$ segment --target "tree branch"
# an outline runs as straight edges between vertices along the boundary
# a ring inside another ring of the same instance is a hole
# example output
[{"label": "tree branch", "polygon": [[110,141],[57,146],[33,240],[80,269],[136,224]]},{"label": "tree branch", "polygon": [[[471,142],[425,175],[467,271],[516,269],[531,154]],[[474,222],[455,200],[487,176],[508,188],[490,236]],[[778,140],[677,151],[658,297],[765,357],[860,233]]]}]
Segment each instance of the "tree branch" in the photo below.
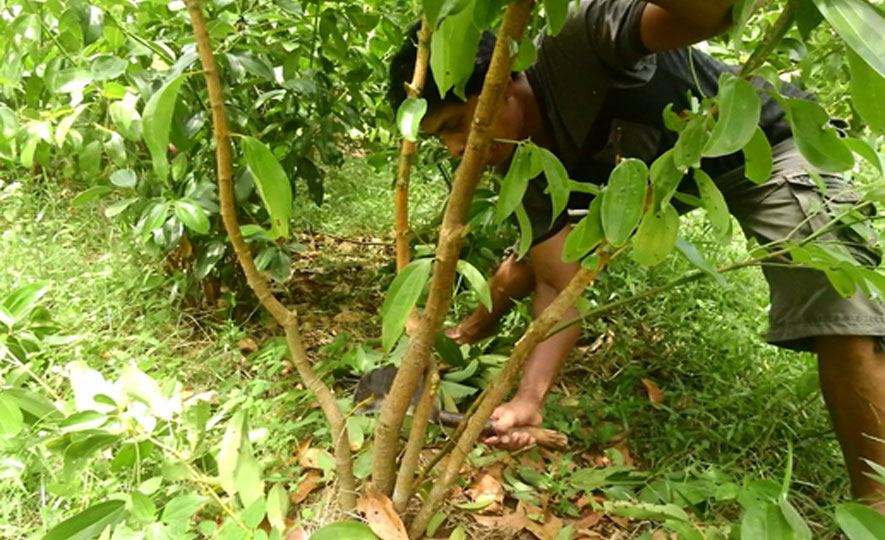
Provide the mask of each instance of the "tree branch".
[{"label": "tree branch", "polygon": [[377,424],[373,464],[373,482],[382,493],[390,494],[394,484],[394,467],[399,446],[399,434],[407,407],[433,348],[437,334],[441,328],[450,303],[456,267],[465,230],[464,225],[472,198],[487,158],[491,143],[489,130],[502,102],[505,89],[510,77],[513,59],[508,43],[521,41],[534,4],[533,0],[519,0],[508,6],[496,44],[489,71],[485,79],[472,124],[463,161],[457,172],[442,224],[428,300],[416,335],[412,337]]},{"label": "tree branch", "polygon": [[208,90],[214,130],[221,216],[235,253],[249,285],[264,306],[285,330],[293,362],[307,388],[315,394],[330,425],[334,438],[337,472],[341,491],[340,504],[345,511],[353,510],[356,502],[355,483],[352,471],[352,459],[343,416],[331,391],[313,371],[299,333],[297,313],[287,309],[274,297],[267,282],[257,270],[250,250],[241,233],[237,217],[232,180],[233,173],[230,137],[222,87],[201,6],[200,0],[188,0],[187,4]]},{"label": "tree branch", "polygon": [[610,260],[621,252],[623,248],[610,252],[611,247],[604,243],[595,251],[599,258],[597,266],[593,269],[581,268],[566,287],[546,309],[529,326],[512,351],[507,363],[499,376],[487,390],[484,398],[468,421],[467,427],[457,442],[447,462],[444,472],[436,482],[410,526],[409,533],[411,537],[416,538],[423,534],[435,510],[456,478],[467,456],[474,446],[491,414],[504,398],[522,371],[527,358],[536,345],[545,339],[550,329],[560,321],[565,313],[584,292]]},{"label": "tree branch", "polygon": [[[408,140],[403,137],[395,191],[396,263],[398,272],[404,268],[410,261],[408,202],[408,196],[411,168],[417,148],[417,143]],[[407,93],[410,98],[420,97],[426,80],[429,56],[429,43],[432,31],[426,18],[424,16],[418,36],[417,52],[412,81],[407,87]]]}]

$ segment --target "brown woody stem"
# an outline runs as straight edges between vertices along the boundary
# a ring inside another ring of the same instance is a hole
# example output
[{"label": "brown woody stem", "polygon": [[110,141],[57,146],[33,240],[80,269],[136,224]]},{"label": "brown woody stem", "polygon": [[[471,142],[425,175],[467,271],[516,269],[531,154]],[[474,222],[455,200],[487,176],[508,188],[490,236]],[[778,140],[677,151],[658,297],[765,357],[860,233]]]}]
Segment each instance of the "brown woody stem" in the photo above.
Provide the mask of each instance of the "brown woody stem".
[{"label": "brown woody stem", "polygon": [[533,0],[519,0],[508,5],[472,123],[463,160],[457,172],[442,224],[428,298],[418,331],[411,339],[377,424],[373,465],[373,482],[382,493],[391,494],[395,481],[394,467],[399,448],[399,435],[407,407],[429,358],[451,302],[451,294],[462,240],[465,233],[464,225],[471,201],[486,161],[491,142],[490,127],[502,103],[505,89],[510,77],[513,59],[508,48],[511,40],[520,43],[534,4]]},{"label": "brown woody stem", "polygon": [[392,499],[396,511],[400,513],[404,512],[412,494],[415,472],[423,445],[429,420],[431,416],[440,379],[438,370],[435,362],[431,360],[429,368],[425,377],[423,390],[415,411],[405,452],[399,467]]},{"label": "brown woody stem", "polygon": [[348,511],[356,507],[355,482],[352,471],[352,460],[343,415],[330,389],[316,375],[312,369],[300,336],[297,313],[286,308],[274,297],[267,282],[257,270],[250,250],[241,233],[237,218],[232,179],[233,173],[230,135],[220,77],[214,57],[200,0],[188,0],[187,4],[208,90],[214,130],[221,217],[235,253],[249,285],[262,304],[285,330],[293,362],[307,388],[316,395],[333,433],[337,471],[341,493],[340,499],[342,509]]},{"label": "brown woody stem", "polygon": [[[404,138],[402,142],[395,193],[396,262],[398,272],[404,268],[410,261],[408,201],[408,196],[411,168],[417,148],[417,144]],[[407,85],[407,93],[410,98],[419,98],[426,80],[429,56],[429,43],[431,35],[431,31],[428,20],[424,17],[418,35],[417,54],[411,84]]]},{"label": "brown woody stem", "polygon": [[559,323],[566,312],[570,309],[612,257],[616,256],[621,250],[610,253],[602,246],[595,251],[599,257],[598,265],[593,269],[581,268],[556,298],[530,325],[513,349],[507,363],[501,373],[487,391],[484,398],[468,421],[468,425],[454,447],[441,476],[436,482],[410,526],[409,531],[410,537],[417,538],[425,531],[430,519],[449,488],[457,477],[461,467],[481,434],[486,423],[494,410],[506,396],[513,384],[519,376],[529,355],[536,345],[545,339],[549,330]]}]

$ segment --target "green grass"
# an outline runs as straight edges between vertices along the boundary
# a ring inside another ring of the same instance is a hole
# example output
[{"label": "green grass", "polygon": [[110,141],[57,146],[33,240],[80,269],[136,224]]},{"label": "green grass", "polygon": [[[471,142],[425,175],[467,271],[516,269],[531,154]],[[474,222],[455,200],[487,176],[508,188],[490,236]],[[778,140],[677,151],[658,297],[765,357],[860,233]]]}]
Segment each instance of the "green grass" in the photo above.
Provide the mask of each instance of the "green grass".
[{"label": "green grass", "polygon": [[[739,484],[762,478],[781,481],[790,444],[793,448],[794,468],[791,499],[822,538],[832,531],[832,506],[847,496],[847,477],[819,394],[813,385],[815,365],[812,355],[789,352],[761,343],[766,324],[767,290],[758,268],[728,273],[729,289],[704,279],[587,321],[581,351],[569,362],[562,377],[573,396],[551,395],[545,421],[591,447],[599,441],[581,431],[605,418],[627,427],[629,448],[639,467],[653,479],[685,473],[722,472]],[[304,472],[289,460],[294,447],[309,439],[323,441],[329,437],[311,397],[281,370],[285,353],[274,340],[261,342],[261,350],[244,356],[236,342],[250,335],[264,339],[276,333],[259,313],[245,324],[231,321],[223,312],[203,313],[183,308],[176,276],[166,276],[160,263],[147,257],[122,225],[103,217],[99,204],[71,210],[71,189],[31,179],[0,185],[0,294],[27,283],[46,279],[53,283],[46,305],[73,341],[44,355],[44,381],[58,392],[67,392],[63,369],[69,361],[81,360],[111,377],[126,363],[133,363],[162,381],[177,380],[198,390],[216,391],[219,406],[245,402],[261,421],[263,460],[273,480],[296,479]],[[355,158],[327,179],[327,204],[320,208],[297,196],[296,230],[336,235],[390,238],[392,226],[391,176],[375,173]],[[13,481],[0,479],[0,537],[21,538],[41,530],[42,520],[53,522],[116,491],[130,489],[134,479],[124,476],[114,481],[85,477],[78,497],[53,499],[55,507],[46,507],[38,494]],[[683,258],[675,257],[650,273],[626,259],[615,264],[591,292],[590,301],[602,304],[666,282],[691,270]],[[413,224],[429,223],[439,214],[446,187],[441,181],[419,179],[412,185]],[[506,354],[518,330],[524,326],[526,309],[509,316],[500,336],[490,348]],[[736,502],[696,510],[711,524],[733,522],[741,515]],[[354,349],[353,344],[319,354],[324,371],[331,374]],[[723,264],[744,253],[743,240],[712,249],[714,265]],[[651,405],[639,380],[649,377],[664,389],[665,403]],[[454,310],[462,314],[475,302],[471,294],[459,294]],[[701,219],[692,217],[688,231],[698,240]]]}]

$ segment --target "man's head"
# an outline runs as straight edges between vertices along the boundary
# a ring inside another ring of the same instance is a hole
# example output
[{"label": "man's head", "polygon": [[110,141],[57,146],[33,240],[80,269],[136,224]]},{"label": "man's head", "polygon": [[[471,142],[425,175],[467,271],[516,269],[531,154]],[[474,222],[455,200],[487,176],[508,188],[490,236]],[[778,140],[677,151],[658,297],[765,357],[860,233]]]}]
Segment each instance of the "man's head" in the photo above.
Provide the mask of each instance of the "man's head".
[{"label": "man's head", "polygon": [[[466,149],[466,142],[482,85],[489,68],[496,38],[489,32],[484,32],[481,36],[472,74],[465,85],[466,102],[449,90],[445,96],[440,96],[438,88],[429,69],[422,94],[428,105],[428,110],[421,125],[424,131],[441,139],[452,156],[460,157]],[[526,137],[524,101],[518,98],[520,84],[528,85],[518,74],[514,73],[506,90],[504,103],[491,128],[492,139],[518,140]],[[387,99],[396,111],[407,97],[406,86],[412,79],[417,53],[417,35],[420,25],[415,23],[407,32],[405,42],[390,63],[390,85]],[[510,159],[514,149],[513,143],[493,143],[489,158],[488,165],[501,165]]]}]

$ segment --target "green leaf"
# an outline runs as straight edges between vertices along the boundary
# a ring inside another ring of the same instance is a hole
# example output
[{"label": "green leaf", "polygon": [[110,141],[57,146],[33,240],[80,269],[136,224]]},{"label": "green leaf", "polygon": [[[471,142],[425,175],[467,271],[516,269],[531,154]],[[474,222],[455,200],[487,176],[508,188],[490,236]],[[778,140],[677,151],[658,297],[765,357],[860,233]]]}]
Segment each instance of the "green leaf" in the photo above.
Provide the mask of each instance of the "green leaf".
[{"label": "green leaf", "polygon": [[138,521],[145,522],[153,522],[156,515],[156,507],[152,500],[147,496],[139,491],[135,491],[131,493],[131,513]]},{"label": "green leaf", "polygon": [[742,42],[741,36],[752,13],[755,2],[755,0],[737,0],[732,7],[732,12],[733,28],[731,33],[734,52],[736,55],[740,53]]},{"label": "green leaf", "polygon": [[203,208],[192,201],[183,199],[175,202],[175,214],[182,223],[190,229],[200,234],[208,234],[210,229],[210,224],[209,219]]},{"label": "green leaf", "polygon": [[749,141],[744,147],[743,152],[745,160],[745,176],[755,183],[760,184],[766,182],[771,176],[773,169],[773,163],[772,150],[769,142],[764,132],[757,126],[753,135]]},{"label": "green leaf", "polygon": [[881,13],[868,2],[864,0],[814,0],[816,6],[823,16],[850,47],[881,76],[885,78],[885,42],[882,38],[885,33],[885,19]]},{"label": "green leaf", "polygon": [[428,524],[427,528],[426,533],[428,537],[433,537],[440,525],[444,522],[447,517],[445,513],[438,512],[433,515]]},{"label": "green leaf", "polygon": [[723,239],[728,237],[731,232],[731,223],[729,211],[723,195],[710,177],[703,170],[697,169],[694,172],[694,178],[697,185],[702,203],[712,226],[713,233],[716,238]]},{"label": "green leaf", "polygon": [[509,168],[502,183],[496,210],[496,221],[501,224],[520,205],[530,180],[539,174],[541,169],[540,162],[535,155],[536,146],[525,144],[517,147]]},{"label": "green leaf", "polygon": [[113,525],[122,521],[125,513],[125,501],[119,500],[111,500],[91,506],[78,514],[65,520],[54,527],[44,536],[42,540],[86,540],[97,536],[109,525]]},{"label": "green leaf", "polygon": [[703,150],[708,139],[707,124],[707,117],[703,115],[699,115],[692,118],[681,132],[677,141],[673,149],[673,160],[674,164],[679,170],[686,171],[690,168],[696,168],[700,167],[700,162]]},{"label": "green leaf", "polygon": [[231,496],[235,494],[237,489],[237,485],[235,481],[235,473],[239,457],[243,434],[243,428],[245,420],[245,414],[242,410],[236,412],[227,425],[221,444],[221,448],[218,457],[219,482],[224,490]]},{"label": "green leaf", "polygon": [[512,71],[517,72],[526,70],[534,64],[537,56],[537,49],[532,39],[527,36],[520,42],[518,50],[513,62]]},{"label": "green leaf", "polygon": [[844,503],[837,506],[835,514],[837,523],[847,536],[849,540],[880,540],[885,537],[885,516],[870,507],[856,503]]},{"label": "green leaf", "polygon": [[135,172],[130,169],[122,169],[114,172],[109,178],[112,184],[122,188],[131,188],[135,187],[137,180]]},{"label": "green leaf", "polygon": [[852,83],[850,84],[852,100],[855,108],[874,133],[885,133],[885,81],[885,76],[878,73],[866,62],[852,50],[848,48],[846,52],[849,62]]},{"label": "green leaf", "polygon": [[517,251],[517,255],[518,259],[522,259],[528,252],[532,246],[533,238],[533,232],[531,222],[523,205],[519,204],[515,211],[520,232],[520,236]]},{"label": "green leaf", "polygon": [[33,416],[39,420],[48,419],[52,421],[57,421],[63,418],[62,413],[47,399],[43,396],[33,391],[23,388],[8,388],[2,392],[8,398],[13,400],[21,410]]},{"label": "green leaf", "polygon": [[121,100],[115,101],[108,108],[115,128],[120,134],[128,140],[135,142],[141,141],[143,134],[142,119],[136,108],[137,96],[133,94],[127,93]]},{"label": "green leaf", "polygon": [[81,172],[88,176],[93,176],[98,174],[101,164],[101,143],[98,141],[92,141],[84,146],[80,151],[78,155],[78,166]]},{"label": "green leaf", "polygon": [[755,88],[751,83],[728,72],[723,72],[719,80],[719,94],[717,99],[719,107],[719,115],[710,137],[703,151],[704,157],[717,157],[731,154],[743,148],[751,139],[758,128],[761,109],[761,101],[758,96]]},{"label": "green leaf", "polygon": [[612,172],[607,187],[602,195],[601,220],[604,232],[608,242],[615,246],[624,244],[639,223],[644,208],[647,187],[648,169],[644,162],[632,158],[621,161]]},{"label": "green leaf", "polygon": [[264,497],[259,497],[247,506],[240,515],[240,517],[243,522],[248,528],[253,529],[257,527],[264,519],[266,511],[266,503]]},{"label": "green leaf", "polygon": [[168,82],[151,96],[145,107],[142,115],[143,119],[143,137],[152,157],[153,167],[157,175],[161,180],[166,181],[168,174],[168,161],[167,157],[171,124],[179,90],[185,76],[182,75]]},{"label": "green leaf", "polygon": [[437,31],[433,33],[430,46],[430,66],[439,91],[439,96],[446,96],[449,90],[454,88],[454,93],[459,97],[466,100],[465,91],[466,82],[472,74],[481,31],[474,24],[473,9],[462,9],[459,13],[451,15],[443,19]]},{"label": "green leaf", "polygon": [[270,490],[267,496],[266,508],[268,519],[273,528],[281,531],[285,530],[286,523],[285,522],[289,506],[289,499],[285,489],[281,483],[276,483]]},{"label": "green leaf", "polygon": [[361,522],[350,521],[329,524],[316,531],[311,535],[310,540],[379,540],[369,527]]},{"label": "green leaf", "polygon": [[99,55],[92,60],[90,68],[94,76],[95,80],[105,80],[117,78],[125,72],[128,66],[128,62],[124,59],[113,55]]},{"label": "green leaf", "polygon": [[650,267],[658,264],[664,260],[674,247],[677,239],[679,224],[679,217],[677,211],[668,203],[661,212],[647,212],[644,216],[637,232],[633,239],[633,259],[641,265]]},{"label": "green leaf", "polygon": [[122,136],[115,132],[110,132],[108,140],[103,144],[108,155],[114,163],[119,167],[125,167],[128,162],[128,155],[126,151],[125,144]]},{"label": "green leaf", "polygon": [[243,442],[241,447],[236,469],[234,476],[237,487],[237,493],[244,507],[248,507],[257,501],[264,501],[264,488],[263,471],[261,466],[257,459],[252,455],[251,449],[247,439],[246,433],[244,431]]},{"label": "green leaf", "polygon": [[474,501],[457,504],[453,505],[460,509],[471,511],[476,511],[484,509],[496,501],[496,495],[492,493],[479,497]]},{"label": "green leaf", "polygon": [[82,112],[84,110],[88,107],[88,104],[82,104],[75,108],[73,112],[60,121],[55,133],[55,141],[58,147],[62,147],[73,124]]},{"label": "green leaf", "polygon": [[564,211],[568,203],[570,193],[569,188],[569,180],[568,173],[565,167],[557,157],[551,152],[544,148],[536,147],[534,151],[536,152],[541,164],[547,182],[548,188],[552,201],[552,210],[551,223]]},{"label": "green leaf", "polygon": [[481,303],[490,311],[492,310],[492,301],[488,283],[483,275],[475,266],[464,260],[457,261],[457,272],[464,276],[468,281],[471,287],[479,298]]},{"label": "green leaf", "polygon": [[289,231],[289,221],[292,209],[292,191],[290,182],[278,160],[267,146],[262,142],[250,137],[241,137],[245,158],[266,209],[270,215],[271,221],[271,233],[275,238],[288,237]]},{"label": "green leaf", "polygon": [[583,217],[569,233],[564,244],[562,258],[566,262],[574,262],[581,259],[598,245],[604,237],[601,216],[602,197],[597,196],[591,202],[587,215]]},{"label": "green leaf", "polygon": [[826,172],[840,172],[850,169],[854,164],[853,153],[839,137],[835,129],[825,126],[830,118],[821,106],[814,102],[800,99],[790,99],[786,101],[789,111],[788,115],[797,147],[804,157],[814,166]]},{"label": "green leaf", "polygon": [[652,164],[650,168],[649,175],[652,183],[654,199],[653,210],[658,211],[666,204],[668,203],[677,189],[685,174],[676,167],[673,160],[673,149],[670,149],[657,158]]},{"label": "green leaf", "polygon": [[148,405],[150,413],[165,420],[171,420],[176,408],[174,401],[165,398],[157,381],[131,364],[125,364],[122,369],[120,380],[123,390],[128,394],[142,401]]},{"label": "green leaf", "polygon": [[791,539],[795,540],[812,540],[812,534],[807,524],[802,516],[798,512],[786,499],[782,499],[778,503],[780,507],[782,515],[790,526],[792,533]]},{"label": "green leaf", "polygon": [[427,110],[427,103],[425,99],[421,98],[408,97],[400,106],[397,112],[396,122],[402,136],[407,140],[416,143],[421,122]]},{"label": "green leaf", "polygon": [[50,287],[50,282],[45,280],[26,285],[18,288],[13,291],[3,299],[3,305],[11,317],[18,322],[29,310],[35,306],[38,302],[48,291]]},{"label": "green leaf", "polygon": [[823,18],[820,12],[814,4],[813,0],[801,0],[796,15],[796,25],[803,39],[807,42],[812,31],[822,22]]},{"label": "green leaf", "polygon": [[876,172],[877,177],[883,175],[883,163],[877,152],[866,142],[860,139],[848,137],[843,139],[846,145],[856,154],[860,156],[872,166]]},{"label": "green leaf", "polygon": [[161,517],[163,523],[171,526],[186,527],[191,519],[201,507],[209,501],[209,497],[193,495],[181,495],[170,500],[164,507]]},{"label": "green leaf", "polygon": [[793,532],[792,528],[783,515],[779,504],[771,502],[762,502],[758,501],[748,508],[742,519],[740,528],[741,538],[750,538],[764,540],[793,540]]},{"label": "green leaf", "polygon": [[548,33],[553,36],[557,35],[561,30],[567,19],[570,0],[544,0],[544,7],[547,23]]},{"label": "green leaf", "polygon": [[16,402],[4,395],[0,393],[0,436],[11,437],[18,435],[24,427],[23,416],[21,411]]},{"label": "green leaf", "polygon": [[390,351],[403,331],[407,320],[421,293],[429,277],[432,263],[431,257],[413,261],[408,265],[397,275],[389,288],[382,307],[382,343],[385,350]]},{"label": "green leaf", "polygon": [[59,71],[52,81],[51,89],[55,93],[69,93],[80,92],[93,81],[93,74],[88,70],[77,68],[70,68]]}]

